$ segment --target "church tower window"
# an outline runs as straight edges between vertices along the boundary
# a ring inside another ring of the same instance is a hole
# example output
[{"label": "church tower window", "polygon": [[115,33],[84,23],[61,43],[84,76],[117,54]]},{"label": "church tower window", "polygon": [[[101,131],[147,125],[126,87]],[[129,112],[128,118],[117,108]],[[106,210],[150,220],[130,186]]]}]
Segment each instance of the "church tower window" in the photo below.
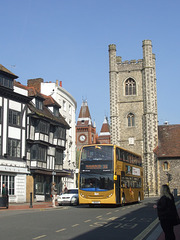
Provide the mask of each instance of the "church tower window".
[{"label": "church tower window", "polygon": [[128,78],[125,82],[125,95],[136,95],[136,83],[134,79],[130,78]]},{"label": "church tower window", "polygon": [[128,127],[132,127],[135,126],[135,117],[133,113],[129,113],[127,116],[128,123]]},{"label": "church tower window", "polygon": [[168,162],[164,162],[163,165],[163,169],[164,171],[168,171],[169,169],[169,163]]}]

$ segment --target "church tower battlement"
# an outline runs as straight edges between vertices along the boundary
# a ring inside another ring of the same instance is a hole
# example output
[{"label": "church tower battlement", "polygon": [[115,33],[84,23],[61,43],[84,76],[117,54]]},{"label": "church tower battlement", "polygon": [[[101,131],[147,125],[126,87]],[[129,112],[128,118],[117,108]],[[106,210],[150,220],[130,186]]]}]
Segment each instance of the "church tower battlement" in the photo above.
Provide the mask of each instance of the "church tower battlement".
[{"label": "church tower battlement", "polygon": [[158,143],[157,118],[157,102],[156,81],[155,60],[155,56],[152,52],[152,45],[151,40],[143,40],[143,59],[122,61],[122,57],[116,56],[116,45],[113,44],[109,45],[109,73],[110,95],[110,116],[111,138],[111,143],[116,144],[139,154],[141,154],[143,160],[144,174],[144,181],[145,179],[144,187],[149,186],[150,193],[155,194],[157,189],[156,182],[156,167],[154,155],[154,150]]}]

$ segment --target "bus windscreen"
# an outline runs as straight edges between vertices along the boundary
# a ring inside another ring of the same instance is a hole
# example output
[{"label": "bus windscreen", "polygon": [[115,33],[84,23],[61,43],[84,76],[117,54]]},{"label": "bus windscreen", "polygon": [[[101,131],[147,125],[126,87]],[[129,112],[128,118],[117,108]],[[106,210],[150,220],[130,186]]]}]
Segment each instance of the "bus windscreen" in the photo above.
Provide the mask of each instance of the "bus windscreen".
[{"label": "bus windscreen", "polygon": [[113,189],[113,147],[111,146],[101,146],[95,145],[97,146],[92,146],[84,147],[82,151],[81,157],[80,168],[80,188],[81,190],[92,191],[104,191]]}]

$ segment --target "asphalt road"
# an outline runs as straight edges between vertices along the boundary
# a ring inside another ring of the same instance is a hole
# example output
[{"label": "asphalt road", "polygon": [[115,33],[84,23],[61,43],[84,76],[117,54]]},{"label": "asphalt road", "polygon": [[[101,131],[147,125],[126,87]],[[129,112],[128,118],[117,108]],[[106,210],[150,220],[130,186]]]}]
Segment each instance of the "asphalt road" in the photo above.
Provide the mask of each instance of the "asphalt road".
[{"label": "asphalt road", "polygon": [[[78,207],[64,206],[58,207],[54,209],[39,209],[11,211],[0,211],[0,238],[8,240],[34,240],[38,239],[47,240],[65,240],[72,239],[77,240],[104,239],[102,240],[110,239],[133,240],[142,239],[149,234],[154,221],[157,217],[156,211],[153,209],[153,205],[156,201],[157,198],[146,199],[139,204],[133,204],[122,207],[99,207],[89,208],[89,206],[76,206]],[[142,232],[144,235],[142,238]]]}]

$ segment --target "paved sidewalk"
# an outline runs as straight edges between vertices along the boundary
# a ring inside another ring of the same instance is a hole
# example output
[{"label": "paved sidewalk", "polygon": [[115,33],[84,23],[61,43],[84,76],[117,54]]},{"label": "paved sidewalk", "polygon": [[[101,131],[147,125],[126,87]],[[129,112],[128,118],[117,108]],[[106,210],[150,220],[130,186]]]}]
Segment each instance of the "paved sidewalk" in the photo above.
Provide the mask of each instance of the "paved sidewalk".
[{"label": "paved sidewalk", "polygon": [[[176,238],[176,240],[180,240],[180,224],[176,226],[175,225],[174,230]],[[159,240],[165,240],[164,232],[162,231],[158,239]],[[180,204],[178,207],[178,213],[180,217]]]},{"label": "paved sidewalk", "polygon": [[32,203],[32,205],[31,207],[30,203],[9,203],[9,205],[8,209],[1,207],[0,206],[0,211],[3,210],[18,210],[33,209],[49,208],[53,208],[52,206],[52,202],[36,202]]}]

